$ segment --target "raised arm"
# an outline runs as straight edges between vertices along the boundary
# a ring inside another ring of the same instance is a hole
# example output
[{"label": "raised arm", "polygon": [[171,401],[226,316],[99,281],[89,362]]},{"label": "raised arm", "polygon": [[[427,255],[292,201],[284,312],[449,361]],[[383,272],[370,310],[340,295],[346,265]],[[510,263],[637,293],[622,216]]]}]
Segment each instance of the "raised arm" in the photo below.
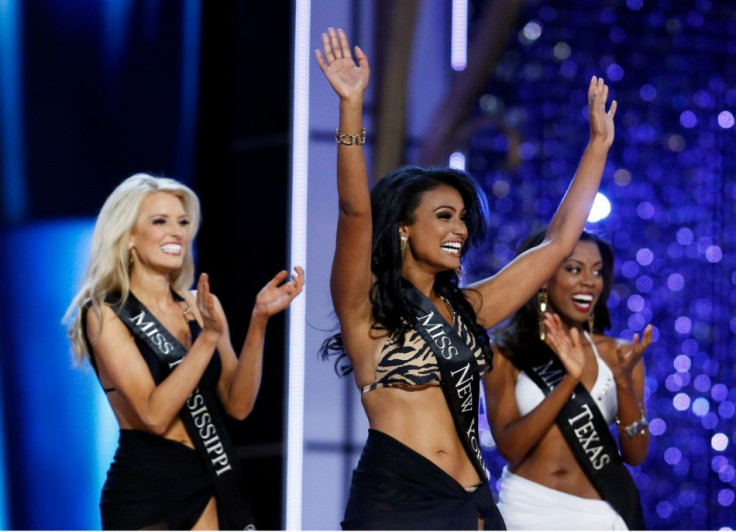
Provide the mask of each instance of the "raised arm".
[{"label": "raised arm", "polygon": [[218,385],[218,393],[221,401],[228,414],[237,419],[245,419],[253,409],[261,383],[265,336],[268,320],[274,315],[286,309],[297,295],[302,291],[304,283],[304,270],[297,266],[289,281],[285,282],[289,273],[284,269],[261,289],[257,296],[251,315],[248,329],[240,355],[236,358],[230,339],[227,322],[219,302],[217,306],[225,324],[225,330],[217,346],[222,364],[221,376]]},{"label": "raised arm", "polygon": [[480,322],[487,328],[493,327],[529,300],[572,251],[583,230],[601,180],[608,151],[614,139],[614,116],[618,105],[614,100],[607,112],[608,87],[601,79],[594,76],[591,80],[588,89],[590,137],[572,181],[550,224],[544,240],[540,245],[519,256],[497,274],[471,286],[478,297],[473,297],[473,291],[467,293],[475,307]]},{"label": "raised arm", "polygon": [[339,135],[345,135],[337,147],[337,181],[339,204],[336,245],[331,274],[331,293],[336,313],[345,330],[346,322],[370,319],[370,306],[369,293],[372,282],[370,262],[372,241],[372,226],[370,193],[362,143],[365,138],[360,136],[363,129],[362,114],[364,92],[368,83],[370,71],[367,57],[357,45],[354,50],[357,64],[353,59],[344,31],[331,28],[321,36],[324,52],[316,50],[316,58],[323,73],[339,97]]}]

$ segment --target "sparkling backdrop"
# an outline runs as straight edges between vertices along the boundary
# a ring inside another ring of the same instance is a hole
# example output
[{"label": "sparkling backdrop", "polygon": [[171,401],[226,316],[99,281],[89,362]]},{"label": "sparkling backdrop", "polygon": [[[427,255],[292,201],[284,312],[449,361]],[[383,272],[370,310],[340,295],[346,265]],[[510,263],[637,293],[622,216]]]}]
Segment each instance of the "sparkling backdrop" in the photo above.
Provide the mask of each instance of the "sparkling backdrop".
[{"label": "sparkling backdrop", "polygon": [[[646,354],[646,398],[652,436],[648,460],[631,470],[641,491],[648,526],[654,529],[736,529],[736,422],[736,385],[734,378],[736,343],[736,217],[736,167],[734,115],[736,111],[736,2],[721,1],[623,0],[527,1],[517,30],[485,95],[478,100],[474,114],[485,119],[466,150],[467,169],[481,181],[489,197],[492,237],[487,251],[469,255],[465,268],[468,280],[491,274],[510,261],[520,240],[538,225],[548,221],[568,184],[588,138],[586,91],[591,75],[604,76],[619,103],[615,143],[608,160],[601,190],[611,201],[613,212],[605,219],[588,227],[612,243],[616,255],[615,282],[609,303],[613,324],[610,334],[629,339],[651,322],[655,327],[654,342]],[[485,448],[493,479],[498,479],[503,461],[494,450]],[[482,2],[474,1],[470,29]]]}]

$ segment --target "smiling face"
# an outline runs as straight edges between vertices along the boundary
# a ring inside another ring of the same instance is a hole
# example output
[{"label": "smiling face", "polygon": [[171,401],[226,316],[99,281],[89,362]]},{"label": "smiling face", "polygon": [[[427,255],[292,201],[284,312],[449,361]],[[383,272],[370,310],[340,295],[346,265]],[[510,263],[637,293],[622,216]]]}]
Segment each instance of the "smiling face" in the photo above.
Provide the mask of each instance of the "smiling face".
[{"label": "smiling face", "polygon": [[413,221],[409,224],[401,224],[400,235],[409,237],[403,263],[404,269],[419,266],[424,270],[436,272],[459,268],[462,248],[468,236],[468,231],[465,220],[465,207],[461,194],[455,189],[446,185],[440,185],[423,193],[419,203],[413,214]]},{"label": "smiling face", "polygon": [[168,273],[182,267],[189,240],[189,226],[190,220],[180,199],[176,196],[167,192],[155,192],[148,195],[141,203],[138,216],[129,240],[129,244],[133,251],[134,267],[143,267]]},{"label": "smiling face", "polygon": [[596,243],[588,241],[579,241],[576,245],[572,254],[547,284],[548,295],[551,305],[565,323],[570,326],[578,326],[584,324],[592,312],[603,290],[604,285],[603,274],[603,263],[600,251]]}]

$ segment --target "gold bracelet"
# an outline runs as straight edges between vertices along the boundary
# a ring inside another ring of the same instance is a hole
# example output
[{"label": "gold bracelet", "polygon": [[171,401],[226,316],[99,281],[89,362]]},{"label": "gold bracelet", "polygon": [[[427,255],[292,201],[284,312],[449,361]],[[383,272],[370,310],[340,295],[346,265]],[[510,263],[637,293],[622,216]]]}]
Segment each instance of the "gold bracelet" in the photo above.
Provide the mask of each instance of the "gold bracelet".
[{"label": "gold bracelet", "polygon": [[348,134],[344,134],[340,133],[339,129],[336,129],[335,139],[337,143],[348,146],[355,145],[361,145],[365,144],[366,140],[366,129],[363,127],[361,133],[354,135]]}]

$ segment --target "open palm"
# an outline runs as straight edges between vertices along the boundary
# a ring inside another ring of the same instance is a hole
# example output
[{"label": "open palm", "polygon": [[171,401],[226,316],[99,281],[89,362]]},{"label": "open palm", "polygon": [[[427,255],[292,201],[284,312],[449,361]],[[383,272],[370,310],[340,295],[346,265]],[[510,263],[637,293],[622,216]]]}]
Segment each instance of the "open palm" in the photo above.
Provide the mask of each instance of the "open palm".
[{"label": "open palm", "polygon": [[544,326],[546,331],[545,338],[545,343],[557,354],[568,373],[573,377],[577,379],[582,375],[585,359],[578,330],[574,328],[567,332],[562,325],[561,319],[558,315],[546,312],[544,320]]},{"label": "open palm", "polygon": [[304,283],[304,270],[298,266],[294,268],[296,273],[292,274],[290,282],[282,282],[287,279],[288,273],[285,269],[280,272],[260,290],[256,298],[256,303],[254,308],[254,312],[269,317],[285,309],[298,294],[302,291]]},{"label": "open palm", "polygon": [[648,324],[640,338],[638,333],[634,335],[633,341],[630,343],[616,345],[616,363],[611,367],[615,381],[632,378],[634,368],[642,358],[645,351],[651,343],[653,330],[651,324]]},{"label": "open palm", "polygon": [[322,33],[323,52],[316,50],[315,54],[320,67],[331,85],[338,95],[343,98],[349,98],[354,95],[362,94],[368,83],[370,75],[370,69],[367,57],[358,46],[355,46],[355,55],[357,59],[357,64],[353,59],[346,35],[343,30],[330,28],[327,33]]},{"label": "open palm", "polygon": [[600,137],[608,147],[613,143],[615,132],[613,119],[615,115],[617,107],[617,103],[615,100],[611,102],[610,108],[606,112],[606,105],[608,98],[609,88],[602,79],[593,76],[590,82],[588,90],[589,116],[590,123],[591,137]]}]

